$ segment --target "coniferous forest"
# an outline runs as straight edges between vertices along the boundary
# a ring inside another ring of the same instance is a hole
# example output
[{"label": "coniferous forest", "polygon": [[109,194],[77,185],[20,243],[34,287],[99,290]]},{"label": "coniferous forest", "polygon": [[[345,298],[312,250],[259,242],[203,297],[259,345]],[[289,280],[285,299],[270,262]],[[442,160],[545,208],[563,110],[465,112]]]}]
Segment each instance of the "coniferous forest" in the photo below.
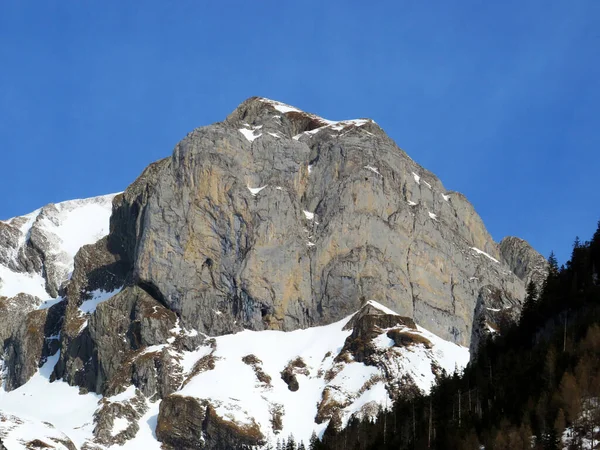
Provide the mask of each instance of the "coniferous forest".
[{"label": "coniferous forest", "polygon": [[399,449],[454,449],[479,450],[483,446],[486,450],[600,448],[600,223],[590,242],[575,241],[570,260],[560,268],[553,254],[549,257],[549,274],[539,290],[532,283],[528,287],[519,323],[505,322],[498,333],[482,343],[476,355],[462,374],[444,374],[429,395],[400,399],[386,412],[381,411],[376,421],[353,421],[343,430],[327,429],[321,442],[311,439],[310,448],[338,450]]}]

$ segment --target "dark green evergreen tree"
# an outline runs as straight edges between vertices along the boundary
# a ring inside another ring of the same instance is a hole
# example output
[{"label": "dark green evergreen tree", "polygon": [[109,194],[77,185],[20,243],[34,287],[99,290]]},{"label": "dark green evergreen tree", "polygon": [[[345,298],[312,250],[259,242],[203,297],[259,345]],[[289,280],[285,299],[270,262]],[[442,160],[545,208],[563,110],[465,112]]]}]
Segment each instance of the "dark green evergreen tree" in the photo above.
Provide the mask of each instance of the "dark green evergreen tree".
[{"label": "dark green evergreen tree", "polygon": [[312,450],[318,450],[320,442],[318,437],[315,431],[313,431],[309,441],[309,449]]},{"label": "dark green evergreen tree", "polygon": [[551,251],[550,255],[548,258],[549,269],[549,273],[554,275],[558,274],[559,269],[558,266],[558,262],[556,257],[553,251]]},{"label": "dark green evergreen tree", "polygon": [[285,447],[285,450],[297,450],[296,444],[295,441],[293,434],[289,434],[291,435],[288,438],[287,443]]},{"label": "dark green evergreen tree", "polygon": [[531,328],[535,323],[535,312],[536,304],[538,297],[538,293],[537,288],[534,282],[530,281],[527,286],[526,291],[526,295],[521,313],[521,317],[520,322],[521,326],[527,328]]},{"label": "dark green evergreen tree", "polygon": [[600,222],[599,220],[597,228],[593,236],[590,247],[590,256],[592,268],[592,277],[595,284],[598,285],[600,284]]}]

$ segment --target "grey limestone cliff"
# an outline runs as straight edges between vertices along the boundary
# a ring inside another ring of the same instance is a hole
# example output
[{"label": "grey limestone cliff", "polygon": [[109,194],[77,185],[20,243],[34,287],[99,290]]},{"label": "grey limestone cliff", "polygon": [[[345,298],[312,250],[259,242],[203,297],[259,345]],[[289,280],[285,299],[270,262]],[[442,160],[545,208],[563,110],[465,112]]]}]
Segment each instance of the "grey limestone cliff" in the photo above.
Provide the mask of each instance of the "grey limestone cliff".
[{"label": "grey limestone cliff", "polygon": [[520,302],[524,295],[524,283],[502,261],[497,247],[470,203],[459,193],[447,192],[440,181],[405,154],[372,120],[331,122],[266,99],[252,98],[241,104],[224,122],[196,129],[177,145],[171,157],[153,164],[115,203],[109,240],[132,266],[132,279],[180,316],[184,326],[215,336],[244,328],[289,330],[335,321],[357,309],[363,299],[375,299],[446,338],[468,345],[471,338],[474,310],[480,291],[489,285],[499,289],[505,301]]}]

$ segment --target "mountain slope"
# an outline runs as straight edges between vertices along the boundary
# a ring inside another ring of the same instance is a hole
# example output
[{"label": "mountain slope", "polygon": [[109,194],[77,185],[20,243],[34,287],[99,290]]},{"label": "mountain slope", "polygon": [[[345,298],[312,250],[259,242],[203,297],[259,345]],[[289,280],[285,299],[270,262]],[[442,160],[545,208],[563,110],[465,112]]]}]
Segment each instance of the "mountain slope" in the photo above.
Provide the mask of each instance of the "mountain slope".
[{"label": "mountain slope", "polygon": [[305,439],[315,430],[343,428],[351,417],[372,417],[380,406],[427,391],[436,378],[466,364],[471,349],[501,320],[519,315],[526,282],[545,270],[536,252],[520,240],[498,247],[464,195],[447,191],[434,175],[417,165],[370,119],[333,122],[272,100],[252,97],[240,105],[225,121],[195,130],[177,145],[172,156],[150,165],[123,194],[48,206],[32,214],[0,223],[0,274],[7,297],[0,297],[0,332],[4,404],[12,406],[14,416],[31,413],[33,407],[16,400],[29,392],[43,402],[54,397],[30,390],[40,382],[48,392],[61,388],[85,404],[86,414],[66,418],[60,429],[78,446],[158,446],[157,439],[174,448],[238,448],[245,445],[261,445],[289,432]]},{"label": "mountain slope", "polygon": [[[428,390],[442,370],[450,372],[465,366],[469,358],[468,349],[446,342],[375,302],[369,302],[355,314],[331,325],[290,332],[270,331],[249,331],[207,339],[192,351],[182,350],[176,341],[189,333],[176,326],[171,331],[171,337],[163,344],[145,348],[134,356],[136,363],[160,355],[169,354],[173,360],[170,376],[179,380],[174,392],[153,404],[133,385],[125,386],[121,393],[103,398],[94,394],[80,395],[76,389],[60,381],[50,382],[53,367],[59,356],[50,357],[37,374],[21,387],[11,392],[0,392],[0,411],[25,420],[50,422],[79,447],[87,442],[110,447],[124,442],[129,449],[148,445],[148,422],[158,423],[157,436],[175,448],[185,448],[200,430],[189,429],[189,424],[201,419],[206,408],[212,408],[219,421],[216,426],[233,430],[228,438],[250,445],[261,445],[291,434],[307,442],[314,430],[320,435],[332,419],[343,428],[351,417],[372,418],[402,393],[408,394],[412,389]],[[369,333],[370,358],[364,361],[365,348],[358,352],[352,347],[359,334]],[[255,441],[243,441],[245,426],[255,431]],[[119,297],[115,296],[98,302],[98,308],[111,306]],[[183,402],[200,404],[193,414],[180,406]],[[221,438],[214,448],[227,443]]]},{"label": "mountain slope", "polygon": [[70,278],[76,254],[82,246],[94,243],[108,233],[109,220],[114,194],[89,199],[75,200],[45,206],[27,215],[0,222],[0,344],[0,362],[4,361],[3,385],[8,389],[17,387],[26,381],[35,373],[37,366],[58,349],[58,338],[63,319],[64,302],[59,291]]},{"label": "mountain slope", "polygon": [[82,246],[94,243],[108,234],[109,217],[111,213],[114,194],[87,199],[67,201],[48,205],[29,214],[0,222],[0,296],[12,297],[20,293],[24,293],[36,296],[41,300],[57,297],[59,288],[68,278],[73,268],[74,257]]}]

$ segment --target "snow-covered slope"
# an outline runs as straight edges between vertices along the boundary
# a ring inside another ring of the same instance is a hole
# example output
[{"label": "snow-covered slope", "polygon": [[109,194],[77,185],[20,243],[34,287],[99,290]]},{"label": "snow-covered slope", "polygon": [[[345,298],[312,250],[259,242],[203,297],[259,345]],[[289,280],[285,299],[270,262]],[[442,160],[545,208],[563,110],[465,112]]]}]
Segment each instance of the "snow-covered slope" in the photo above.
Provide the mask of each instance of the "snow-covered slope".
[{"label": "snow-covered slope", "polygon": [[[96,409],[100,396],[93,394],[80,395],[78,387],[73,387],[61,381],[50,383],[50,375],[60,355],[56,354],[48,360],[30,380],[23,386],[11,392],[6,392],[0,388],[0,414],[10,415],[32,424],[46,423],[51,425],[64,434],[79,447],[93,434],[93,414]],[[18,436],[28,440],[38,439],[42,440],[48,430],[38,427],[36,428],[28,428],[28,434],[19,431]],[[7,447],[11,449],[27,448],[26,446],[20,447],[15,442],[13,447]],[[9,445],[7,440],[4,445]]]},{"label": "snow-covered slope", "polygon": [[27,215],[9,219],[0,223],[0,271],[0,296],[12,297],[20,293],[26,293],[37,297],[42,301],[55,297],[61,284],[68,279],[73,269],[74,256],[82,246],[94,243],[108,234],[113,199],[116,193],[93,198],[67,201],[55,204],[50,204]]},{"label": "snow-covered slope", "polygon": [[[293,433],[296,439],[307,442],[313,432],[322,433],[334,416],[340,426],[345,426],[352,416],[373,417],[380,407],[388,407],[401,390],[416,387],[427,392],[441,369],[450,372],[463,367],[469,360],[468,350],[439,338],[371,300],[357,313],[331,325],[290,332],[270,331],[245,331],[235,334],[205,339],[202,345],[191,351],[179,351],[173,343],[177,337],[191,333],[176,326],[172,331],[172,338],[164,344],[146,348],[138,356],[167,351],[178,361],[177,373],[183,381],[173,396],[198,399],[211,405],[222,420],[238,425],[254,425],[269,443]],[[147,401],[134,386],[125,387],[120,394],[104,399],[94,394],[79,395],[78,390],[61,381],[49,382],[49,377],[59,355],[54,355],[27,384],[11,392],[0,392],[0,411],[36,423],[49,422],[66,435],[79,447],[86,442],[99,444],[93,434],[95,423],[94,411],[108,404],[117,404],[138,412],[135,420],[139,428],[130,439],[125,439],[122,447],[115,444],[114,448],[161,448],[155,434],[160,402]],[[352,351],[352,340],[358,331],[370,333],[370,355],[366,360]],[[131,417],[117,413],[111,419],[111,435],[118,438],[131,423]],[[402,340],[394,339],[400,332]]]},{"label": "snow-covered slope", "polygon": [[50,448],[61,450],[71,450],[73,443],[66,435],[55,428],[49,423],[32,420],[24,419],[20,417],[4,414],[0,412],[0,437],[3,448],[10,449],[24,448],[27,449]]},{"label": "snow-covered slope", "polygon": [[[256,422],[264,435],[273,440],[278,436],[292,435],[307,442],[313,432],[322,433],[330,420],[315,421],[325,407],[334,403],[339,406],[339,416],[343,427],[353,415],[368,416],[376,414],[379,406],[391,405],[392,401],[387,388],[395,381],[386,374],[392,366],[394,377],[409,376],[421,390],[428,391],[435,380],[432,363],[449,372],[465,366],[469,358],[468,350],[443,340],[421,328],[413,332],[431,341],[431,349],[422,344],[398,348],[386,334],[390,329],[407,330],[403,325],[377,330],[377,337],[373,340],[379,354],[380,364],[373,365],[355,361],[352,355],[343,351],[346,341],[354,330],[346,326],[352,317],[348,318],[330,325],[289,332],[269,331],[246,331],[232,335],[216,337],[214,350],[210,345],[202,347],[196,352],[185,355],[182,361],[184,370],[190,372],[197,357],[210,355],[214,360],[215,368],[190,377],[178,395],[210,400],[221,417],[245,424]],[[293,392],[282,378],[282,372],[289,366],[297,379],[298,389]],[[372,300],[370,304],[386,314],[396,314]],[[273,430],[273,418],[279,415],[281,420],[281,430]],[[328,392],[328,399],[323,398],[324,392]]]}]

